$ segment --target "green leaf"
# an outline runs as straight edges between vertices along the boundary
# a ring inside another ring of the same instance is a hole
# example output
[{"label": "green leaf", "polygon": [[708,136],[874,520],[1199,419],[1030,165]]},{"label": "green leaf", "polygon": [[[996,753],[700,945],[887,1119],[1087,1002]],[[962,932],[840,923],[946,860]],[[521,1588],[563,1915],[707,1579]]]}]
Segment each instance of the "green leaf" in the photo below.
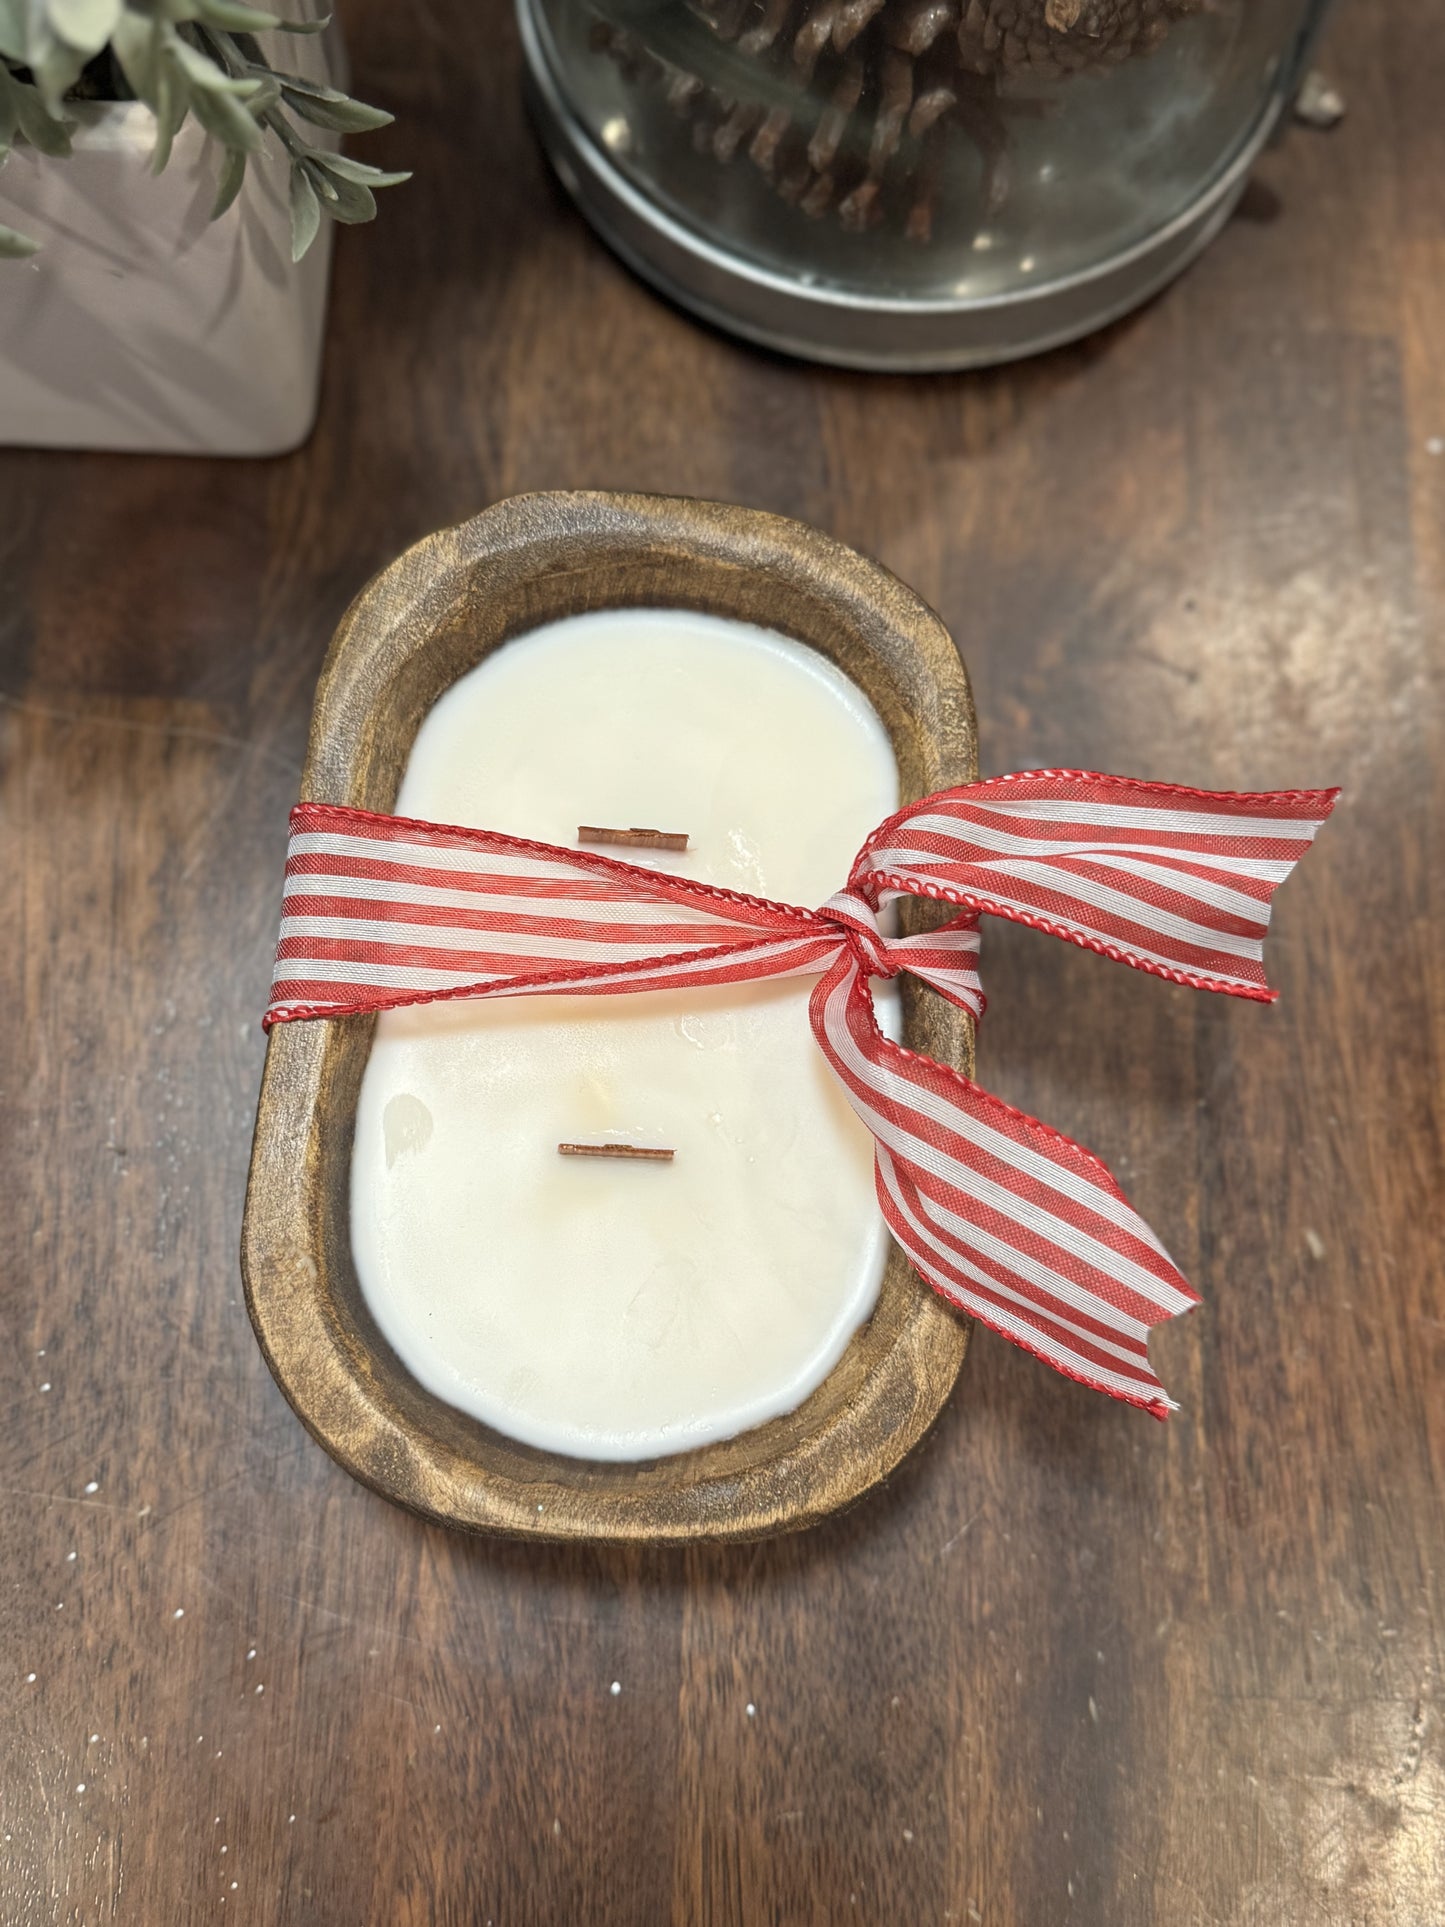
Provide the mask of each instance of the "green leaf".
[{"label": "green leaf", "polygon": [[374,188],[402,183],[412,178],[410,171],[385,171],[343,155],[312,151],[311,160],[335,179]]},{"label": "green leaf", "polygon": [[179,34],[172,31],[166,42],[167,50],[181,68],[193,88],[215,96],[228,95],[239,100],[249,100],[259,91],[261,83],[258,79],[247,77],[232,78],[215,60],[195,48]]},{"label": "green leaf", "polygon": [[151,21],[129,7],[123,9],[112,36],[112,48],[127,80],[138,98],[154,106],[157,89],[157,64],[160,45],[160,22]]},{"label": "green leaf", "polygon": [[84,51],[70,46],[44,28],[32,36],[32,48],[29,64],[34,81],[48,112],[58,120],[61,116],[64,97],[79,79],[88,58]]},{"label": "green leaf", "polygon": [[7,70],[0,68],[0,94],[4,95],[14,125],[25,138],[42,153],[58,158],[71,153],[69,130],[73,123],[49,112],[37,89],[19,80]]},{"label": "green leaf", "polygon": [[46,0],[46,10],[51,28],[58,36],[72,47],[83,51],[87,59],[94,56],[109,40],[121,10],[121,0]]},{"label": "green leaf", "polygon": [[39,243],[27,236],[6,226],[0,225],[0,259],[22,259],[33,255],[38,251]]},{"label": "green leaf", "polygon": [[227,92],[208,92],[197,88],[190,93],[190,109],[203,129],[226,146],[252,153],[259,151],[264,144],[261,127],[243,105]]},{"label": "green leaf", "polygon": [[151,165],[152,172],[157,175],[163,172],[170,158],[174,137],[185,118],[189,104],[189,93],[184,77],[169,60],[161,59],[157,68],[154,108],[157,130]]},{"label": "green leaf", "polygon": [[212,221],[219,219],[231,206],[239,193],[245,177],[247,158],[245,152],[235,149],[226,149],[223,153],[218,179],[217,194],[209,216]]},{"label": "green leaf", "polygon": [[321,209],[319,200],[304,165],[294,161],[290,174],[290,203],[293,261],[299,262],[311,246],[319,229]]},{"label": "green leaf", "polygon": [[324,82],[315,80],[254,60],[248,70],[256,76],[273,78],[285,87],[308,96],[328,100],[341,100],[347,98],[344,94]]},{"label": "green leaf", "polygon": [[27,15],[25,0],[0,0],[0,54],[20,63],[25,61],[28,52]]},{"label": "green leaf", "polygon": [[334,93],[326,95],[298,90],[283,82],[282,92],[290,110],[304,120],[327,129],[344,132],[366,132],[390,124],[395,117],[390,113]]},{"label": "green leaf", "polygon": [[278,31],[296,35],[314,35],[324,32],[331,24],[333,16],[329,14],[312,21],[297,21],[282,19],[278,24]]},{"label": "green leaf", "polygon": [[369,188],[327,173],[319,174],[319,164],[328,157],[313,152],[308,158],[319,175],[317,183],[324,212],[333,219],[345,224],[359,224],[372,220],[376,211],[374,198]]},{"label": "green leaf", "polygon": [[259,32],[278,28],[282,24],[278,16],[239,3],[239,0],[197,0],[196,17],[209,25],[228,32]]},{"label": "green leaf", "polygon": [[254,118],[262,119],[268,111],[280,102],[282,91],[278,84],[270,81],[262,81],[259,85],[256,93],[247,100],[247,108]]}]

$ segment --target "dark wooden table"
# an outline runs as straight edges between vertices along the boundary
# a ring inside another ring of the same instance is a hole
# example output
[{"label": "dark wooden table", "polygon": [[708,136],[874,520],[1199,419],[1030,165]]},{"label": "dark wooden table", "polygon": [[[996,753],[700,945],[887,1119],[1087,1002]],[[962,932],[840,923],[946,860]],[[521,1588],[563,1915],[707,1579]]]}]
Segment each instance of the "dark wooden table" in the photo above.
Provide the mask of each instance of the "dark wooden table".
[{"label": "dark wooden table", "polygon": [[[1445,1916],[1445,1764],[1441,1749],[1442,1177],[1445,482],[1445,52],[1435,0],[1345,5],[1328,50],[1351,111],[1333,135],[1292,134],[1208,259],[1151,309],[1084,346],[989,377],[877,380],[792,366],[704,332],[645,293],[592,239],[547,177],[522,123],[514,35],[500,5],[360,3],[349,14],[359,90],[399,113],[367,155],[417,168],[374,227],[341,235],[319,430],[293,458],[252,464],[7,453],[0,461],[5,982],[0,1615],[0,1920],[234,1924],[910,1923],[1433,1926]],[[422,1526],[350,1482],[303,1433],[268,1376],[245,1319],[236,1256],[285,832],[317,669],[333,622],[366,576],[418,535],[517,490],[586,483],[729,497],[807,517],[889,563],[944,613],[974,673],[986,771],[1062,762],[1221,787],[1345,784],[1346,800],[1277,913],[1274,1010],[1199,997],[1004,926],[988,929],[985,1081],[1104,1152],[1206,1298],[1154,1351],[1184,1411],[1166,1427],[1088,1394],[982,1333],[942,1425],[885,1494],[809,1536],[730,1552],[625,1557],[474,1543]]]}]

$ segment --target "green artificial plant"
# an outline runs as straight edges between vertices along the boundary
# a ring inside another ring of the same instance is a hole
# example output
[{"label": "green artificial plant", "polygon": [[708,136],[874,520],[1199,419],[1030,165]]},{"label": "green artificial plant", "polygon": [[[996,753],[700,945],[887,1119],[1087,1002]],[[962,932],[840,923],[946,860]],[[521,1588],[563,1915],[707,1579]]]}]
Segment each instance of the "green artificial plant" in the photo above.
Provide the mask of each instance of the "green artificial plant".
[{"label": "green artificial plant", "polygon": [[[221,168],[212,219],[224,213],[240,191],[248,161],[271,137],[289,155],[292,257],[299,261],[314,240],[323,216],[346,223],[369,221],[376,213],[373,190],[409,179],[406,172],[388,172],[308,144],[297,122],[341,132],[361,132],[387,125],[394,117],[318,82],[271,65],[254,36],[265,30],[307,35],[324,30],[330,19],[290,22],[235,0],[0,0],[0,164],[18,135],[49,156],[70,153],[69,99],[139,99],[153,110],[158,126],[152,169],[164,169],[177,131],[190,113],[221,148]],[[0,224],[0,258],[28,257],[38,246],[32,239]]]}]

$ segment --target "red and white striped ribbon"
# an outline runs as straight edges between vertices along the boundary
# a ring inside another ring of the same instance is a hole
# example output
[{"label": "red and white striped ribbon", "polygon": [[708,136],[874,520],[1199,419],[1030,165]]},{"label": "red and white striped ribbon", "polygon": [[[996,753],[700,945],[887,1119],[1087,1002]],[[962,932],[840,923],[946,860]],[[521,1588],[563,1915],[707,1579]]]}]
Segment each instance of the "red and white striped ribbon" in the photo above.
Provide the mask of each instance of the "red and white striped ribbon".
[{"label": "red and white striped ribbon", "polygon": [[[443,999],[567,992],[607,994],[812,974],[811,1020],[817,1040],[877,1143],[877,1197],[888,1225],[924,1280],[947,1299],[1068,1375],[1162,1417],[1172,1406],[1147,1361],[1148,1331],[1198,1300],[1099,1158],[990,1095],[961,1073],[890,1042],[878,1027],[868,979],[908,971],[978,1017],[984,1005],[977,969],[980,912],[1020,921],[1174,982],[1270,1002],[1261,956],[1273,896],[1330,812],[1338,792],[1214,793],[1068,770],[1019,773],[938,793],[903,808],[868,839],[844,888],[817,911],[770,902],[578,850],[308,802],[293,811],[276,973],[265,1023],[339,1017]],[[880,932],[877,911],[905,894],[957,905],[960,914],[929,934],[898,938]]]}]

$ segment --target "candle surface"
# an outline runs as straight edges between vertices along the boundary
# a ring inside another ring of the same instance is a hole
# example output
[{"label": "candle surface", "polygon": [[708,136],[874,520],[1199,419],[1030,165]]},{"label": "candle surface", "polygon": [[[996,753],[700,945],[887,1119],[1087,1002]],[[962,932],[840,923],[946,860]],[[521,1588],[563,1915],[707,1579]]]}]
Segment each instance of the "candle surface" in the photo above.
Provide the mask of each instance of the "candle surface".
[{"label": "candle surface", "polygon": [[[359,1097],[352,1168],[351,1231],[360,1285],[380,1328],[405,1365],[434,1394],[514,1437],[557,1452],[600,1459],[647,1459],[727,1437],[793,1408],[823,1380],[875,1303],[888,1246],[874,1194],[872,1142],[815,1044],[806,1012],[810,978],[675,992],[461,1001],[381,1014]],[[688,611],[623,609],[558,621],[509,643],[450,689],[422,722],[395,812],[576,847],[579,823],[687,831],[689,850],[617,852],[642,864],[761,896],[816,907],[842,885],[863,838],[899,804],[897,768],[885,729],[861,691],[813,650],[764,629]],[[671,1147],[672,1162],[558,1156],[561,1140]],[[881,1021],[896,1036],[899,1010],[891,986],[874,985]]]}]

